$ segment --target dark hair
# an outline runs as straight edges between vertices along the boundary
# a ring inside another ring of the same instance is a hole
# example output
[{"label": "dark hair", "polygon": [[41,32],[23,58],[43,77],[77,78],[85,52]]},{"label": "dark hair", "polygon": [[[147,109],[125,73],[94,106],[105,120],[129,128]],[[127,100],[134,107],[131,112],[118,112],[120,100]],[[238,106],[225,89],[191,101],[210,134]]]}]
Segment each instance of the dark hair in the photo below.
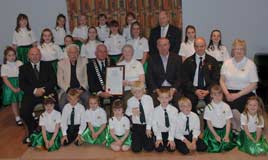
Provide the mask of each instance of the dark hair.
[{"label": "dark hair", "polygon": [[126,25],[128,25],[127,20],[129,16],[132,16],[135,20],[136,18],[136,17],[134,13],[132,12],[128,12],[126,15],[125,19]]},{"label": "dark hair", "polygon": [[63,38],[65,39],[66,38],[71,38],[73,42],[74,40],[72,36],[73,35],[67,35]]},{"label": "dark hair", "polygon": [[7,55],[10,51],[13,51],[15,54],[16,56],[16,50],[10,46],[7,46],[5,50],[4,51],[4,56],[3,59],[4,57],[3,62],[5,65],[7,61],[6,57]]},{"label": "dark hair", "polygon": [[131,36],[133,39],[132,30],[134,25],[138,25],[140,28],[140,37],[143,37],[143,34],[140,23],[138,21],[134,21],[136,22],[133,22],[130,29]]},{"label": "dark hair", "polygon": [[15,31],[18,32],[19,32],[20,24],[19,25],[20,20],[21,20],[25,19],[27,22],[27,26],[26,27],[28,31],[31,31],[31,28],[29,24],[29,20],[27,15],[22,13],[20,13],[17,17],[16,26]]},{"label": "dark hair", "polygon": [[61,18],[63,18],[65,21],[64,27],[63,27],[66,33],[66,18],[64,14],[59,14],[56,19],[56,23],[55,30],[58,25],[58,20]]},{"label": "dark hair", "polygon": [[51,94],[47,96],[44,96],[43,103],[43,105],[54,104],[56,103],[56,101],[54,97],[53,98],[54,94]]},{"label": "dark hair", "polygon": [[[118,33],[120,33],[120,30],[118,21],[114,20],[112,20],[111,22],[110,20],[109,27],[118,27]],[[111,35],[111,31],[110,29],[110,33]]]},{"label": "dark hair", "polygon": [[[88,28],[88,31],[89,33],[89,30],[94,29],[96,33],[96,40],[99,41],[98,35],[96,27],[92,26]],[[89,41],[89,35],[85,43],[86,45]],[[88,34],[88,33],[87,33],[87,34]]]},{"label": "dark hair", "polygon": [[54,37],[52,32],[49,28],[45,28],[45,30],[44,28],[41,34],[40,40],[40,44],[41,46],[44,42],[43,38],[44,32],[50,32],[51,36],[52,36],[51,41],[52,42],[54,43]]},{"label": "dark hair", "polygon": [[100,17],[105,17],[106,20],[107,18],[108,17],[104,14],[102,13],[98,15],[98,19],[102,18]]},{"label": "dark hair", "polygon": [[212,31],[210,35],[210,39],[209,44],[207,48],[208,49],[214,50],[215,49],[213,44],[212,37],[213,33],[216,32],[220,33],[220,40],[217,47],[219,50],[222,45],[221,38],[221,31],[216,29]]},{"label": "dark hair", "polygon": [[184,42],[187,43],[188,41],[187,33],[188,29],[193,29],[195,32],[196,34],[196,28],[192,25],[187,25],[186,29],[185,30],[185,37]]},{"label": "dark hair", "polygon": [[123,110],[123,103],[121,99],[116,99],[112,104],[112,109],[117,109],[122,108]]}]

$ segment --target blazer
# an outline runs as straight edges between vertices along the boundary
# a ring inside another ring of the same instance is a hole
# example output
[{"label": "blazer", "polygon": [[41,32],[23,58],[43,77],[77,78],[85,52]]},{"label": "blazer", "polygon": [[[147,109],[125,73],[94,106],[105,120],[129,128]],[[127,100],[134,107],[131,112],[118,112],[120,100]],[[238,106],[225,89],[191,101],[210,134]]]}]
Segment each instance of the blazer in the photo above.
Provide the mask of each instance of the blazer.
[{"label": "blazer", "polygon": [[[70,86],[71,76],[71,64],[69,58],[66,58],[61,60],[58,62],[57,77],[58,85],[65,93]],[[87,69],[87,65],[88,61],[86,58],[82,57],[79,56],[77,60],[76,69],[76,76],[80,84],[84,89],[88,90],[88,84]]]},{"label": "blazer", "polygon": [[146,82],[148,90],[152,93],[155,89],[157,89],[161,87],[164,80],[167,80],[171,85],[171,87],[175,88],[179,93],[182,89],[181,90],[182,74],[182,61],[181,56],[178,55],[174,53],[170,52],[169,54],[166,71],[164,70],[164,66],[162,62],[162,60],[159,54],[151,55],[148,61],[148,68],[146,76]]},{"label": "blazer", "polygon": [[[217,60],[213,57],[207,54],[206,54],[203,62],[204,72],[204,77],[206,86],[205,87],[207,90],[211,86],[219,83],[220,71],[220,69]],[[196,52],[195,54],[189,57],[184,61],[183,66],[183,76],[184,92],[189,93],[194,93],[196,89],[193,83],[195,72],[197,67],[195,58]]]},{"label": "blazer", "polygon": [[[182,34],[180,29],[179,28],[174,26],[170,24],[169,23],[169,27],[166,36],[167,40],[168,38],[170,43],[170,47],[169,51],[177,54],[179,53],[181,41]],[[150,54],[157,54],[158,52],[157,45],[157,41],[161,36],[161,28],[158,24],[158,26],[152,29],[150,33],[149,40],[149,46]]]},{"label": "blazer", "polygon": [[38,80],[37,77],[35,75],[34,70],[31,63],[29,62],[25,63],[24,65],[20,66],[19,71],[19,85],[25,95],[33,96],[34,89],[37,88],[44,87],[46,92],[45,95],[47,95],[54,92],[54,89],[57,84],[56,75],[55,77],[54,71],[50,63],[48,62],[40,61],[39,76]]}]

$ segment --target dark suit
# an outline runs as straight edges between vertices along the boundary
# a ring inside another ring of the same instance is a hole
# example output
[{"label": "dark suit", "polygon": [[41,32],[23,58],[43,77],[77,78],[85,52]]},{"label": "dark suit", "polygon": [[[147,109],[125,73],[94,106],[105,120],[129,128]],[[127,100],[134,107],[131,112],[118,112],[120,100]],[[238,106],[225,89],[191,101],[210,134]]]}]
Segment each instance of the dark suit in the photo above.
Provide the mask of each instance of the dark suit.
[{"label": "dark suit", "polygon": [[[55,100],[57,100],[57,96],[54,90],[54,89],[56,85],[56,77],[54,73],[53,69],[50,63],[41,61],[40,60],[39,77],[38,79],[35,75],[35,73],[31,63],[29,62],[23,65],[19,68],[19,83],[20,87],[24,93],[23,99],[22,100],[20,113],[22,118],[25,122],[28,128],[30,134],[32,133],[36,126],[36,125],[32,116],[32,111],[33,113],[34,108],[37,104],[42,103],[43,97],[36,97],[33,92],[34,92],[35,88],[37,88],[44,87],[45,91],[44,95],[48,95],[52,93],[54,94]],[[57,108],[57,103],[56,106]]]},{"label": "dark suit", "polygon": [[180,96],[181,98],[182,92],[181,86],[182,78],[182,60],[180,56],[174,53],[170,52],[168,58],[166,69],[166,71],[164,70],[164,66],[160,54],[151,55],[148,61],[148,71],[146,75],[146,80],[147,88],[149,92],[152,96],[154,100],[155,106],[159,104],[159,103],[156,99],[156,97],[155,90],[162,87],[162,85],[165,80],[169,83],[171,84],[170,88],[174,88],[176,89],[176,93],[174,96],[172,101],[173,105],[177,106],[177,101]]},{"label": "dark suit", "polygon": [[[181,41],[181,30],[178,28],[170,24],[169,23],[169,27],[166,36],[167,40],[168,38],[170,43],[170,47],[169,51],[177,54],[179,53]],[[152,55],[158,53],[157,46],[157,41],[161,36],[161,28],[158,24],[158,26],[152,29],[150,33],[149,41],[149,45],[150,55]]]},{"label": "dark suit", "polygon": [[[195,74],[197,65],[196,63],[196,59],[195,58],[196,54],[193,55],[187,58],[183,64],[183,86],[185,96],[189,98],[191,100],[193,108],[193,110],[194,112],[196,108],[194,107],[196,106],[198,102],[198,98],[195,94],[195,92],[197,89],[193,84]],[[216,59],[211,56],[207,54],[206,53],[205,58],[203,61],[203,68],[202,66],[204,73],[205,87],[202,89],[208,90],[212,85],[217,84],[219,83],[219,79],[220,71],[218,63]],[[208,95],[205,100],[208,104],[209,99],[209,95]]]}]

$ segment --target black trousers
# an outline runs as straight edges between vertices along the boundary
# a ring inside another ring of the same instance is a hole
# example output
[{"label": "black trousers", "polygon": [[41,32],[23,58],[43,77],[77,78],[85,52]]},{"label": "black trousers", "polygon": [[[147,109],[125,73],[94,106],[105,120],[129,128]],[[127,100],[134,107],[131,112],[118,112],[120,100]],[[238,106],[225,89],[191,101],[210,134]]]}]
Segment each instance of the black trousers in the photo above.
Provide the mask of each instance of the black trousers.
[{"label": "black trousers", "polygon": [[66,141],[65,140],[64,145],[68,145],[72,143],[76,138],[78,135],[80,125],[74,125],[72,128],[69,124],[68,126],[67,133],[68,142]]},{"label": "black trousers", "polygon": [[132,141],[131,148],[133,152],[141,152],[143,148],[146,151],[152,151],[154,148],[154,144],[153,137],[149,138],[146,135],[146,125],[134,124],[133,123],[132,130]]},{"label": "black trousers", "polygon": [[155,150],[158,152],[163,152],[166,148],[168,152],[174,152],[175,150],[176,149],[171,149],[170,146],[167,146],[168,142],[168,136],[169,136],[168,132],[163,132],[161,133],[162,135],[163,146],[161,143],[158,147],[155,147]]},{"label": "black trousers", "polygon": [[[25,123],[28,129],[29,136],[30,135],[31,135],[38,125],[35,121],[32,115],[33,112],[36,105],[42,103],[43,101],[43,97],[36,97],[33,95],[24,95],[21,103],[20,114],[20,115],[22,119]],[[57,110],[58,110],[58,103],[56,102],[54,109]],[[56,93],[53,93],[54,95],[55,100],[57,101],[57,97]]]},{"label": "black trousers", "polygon": [[[176,148],[180,153],[184,154],[188,154],[190,151],[187,147],[185,143],[182,141],[178,139],[175,139]],[[203,152],[207,150],[207,146],[202,139],[198,138],[196,142],[196,150],[199,152]],[[192,142],[192,136],[193,138],[192,134],[188,134],[190,135],[184,135],[185,138],[191,142]]]}]

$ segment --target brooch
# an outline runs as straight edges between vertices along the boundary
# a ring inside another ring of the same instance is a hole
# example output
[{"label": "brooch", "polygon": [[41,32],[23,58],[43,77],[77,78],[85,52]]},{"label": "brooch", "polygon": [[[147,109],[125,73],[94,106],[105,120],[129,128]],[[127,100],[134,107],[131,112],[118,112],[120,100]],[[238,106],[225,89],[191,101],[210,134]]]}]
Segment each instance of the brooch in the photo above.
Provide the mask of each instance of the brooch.
[{"label": "brooch", "polygon": [[101,119],[101,117],[99,116],[97,116],[97,119]]}]

